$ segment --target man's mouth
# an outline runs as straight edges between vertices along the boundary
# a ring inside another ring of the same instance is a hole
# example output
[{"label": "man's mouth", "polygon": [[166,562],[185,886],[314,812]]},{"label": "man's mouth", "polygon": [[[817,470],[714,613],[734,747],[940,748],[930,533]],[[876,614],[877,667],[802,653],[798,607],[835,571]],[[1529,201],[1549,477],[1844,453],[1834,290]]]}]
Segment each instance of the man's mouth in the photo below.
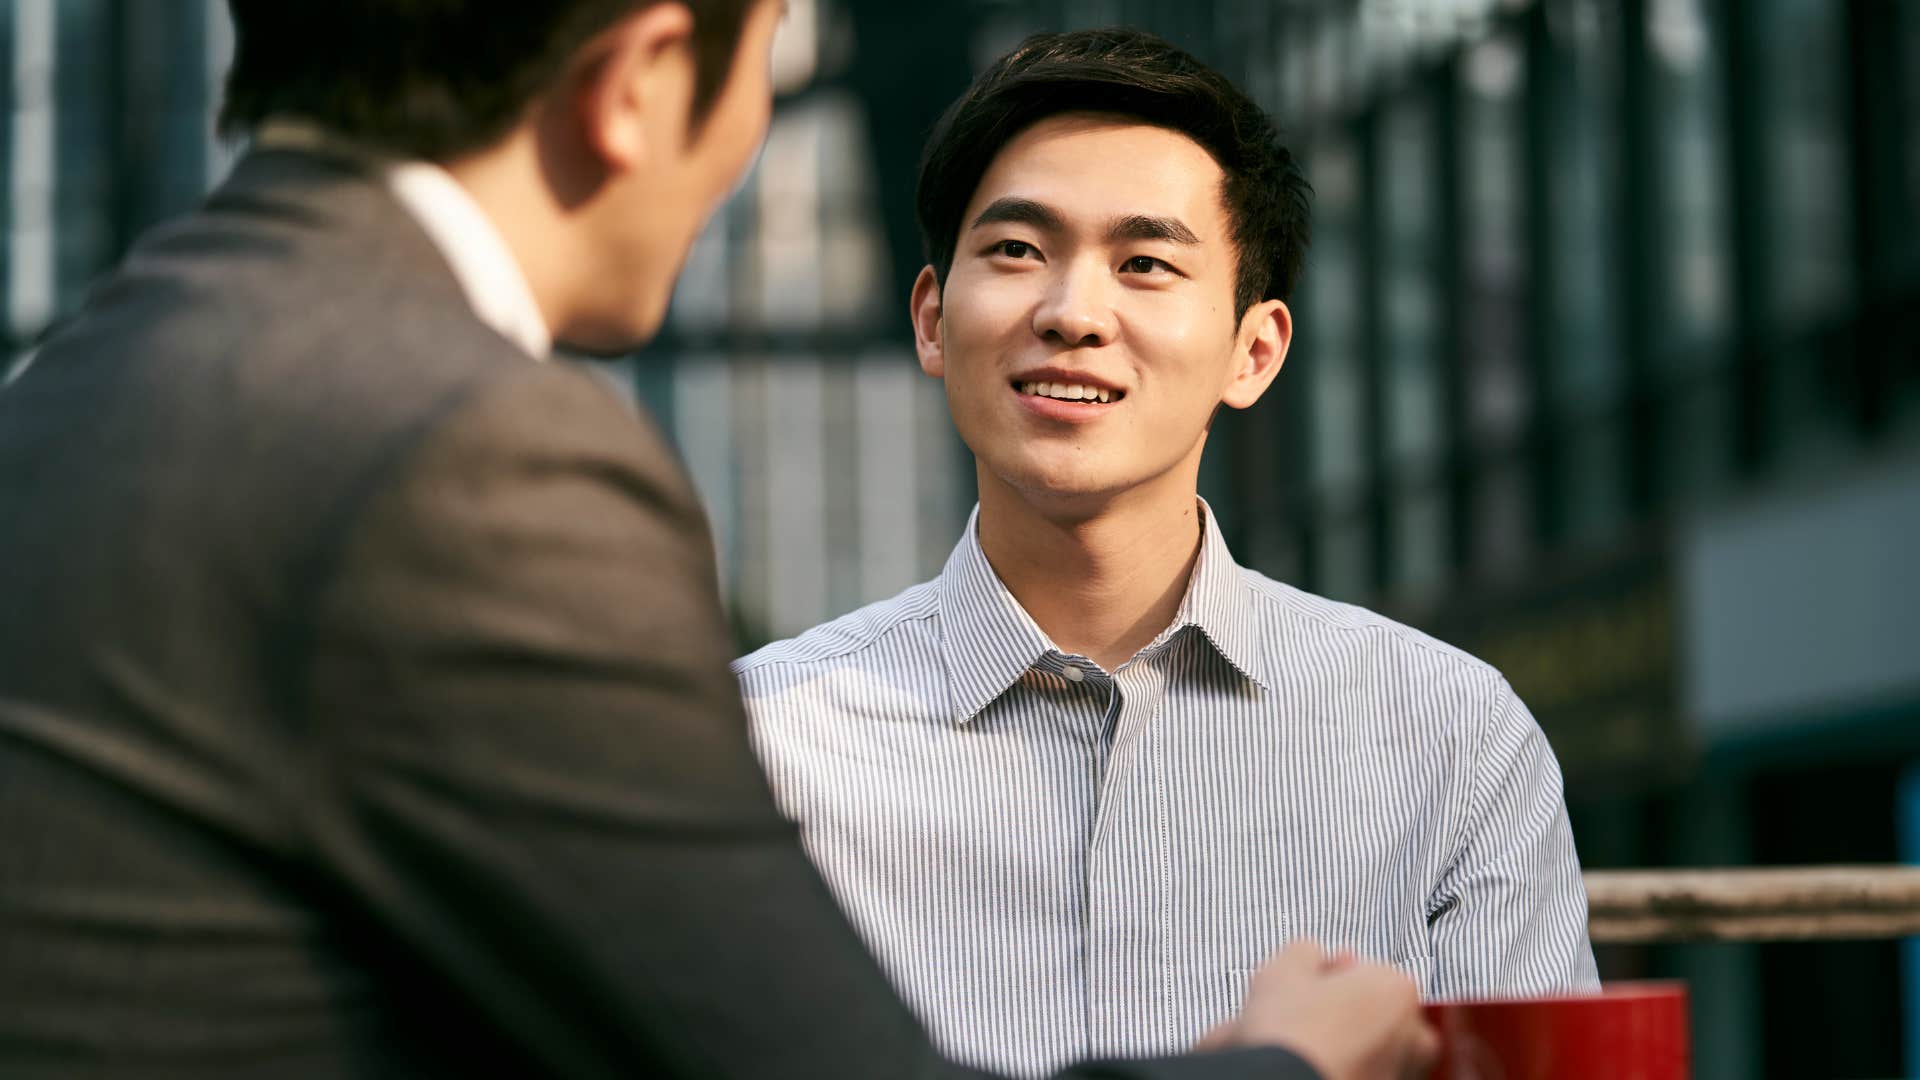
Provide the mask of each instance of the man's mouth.
[{"label": "man's mouth", "polygon": [[1087,385],[1056,382],[1019,382],[1014,387],[1023,395],[1047,398],[1062,401],[1096,403],[1103,404],[1121,400],[1125,392]]}]

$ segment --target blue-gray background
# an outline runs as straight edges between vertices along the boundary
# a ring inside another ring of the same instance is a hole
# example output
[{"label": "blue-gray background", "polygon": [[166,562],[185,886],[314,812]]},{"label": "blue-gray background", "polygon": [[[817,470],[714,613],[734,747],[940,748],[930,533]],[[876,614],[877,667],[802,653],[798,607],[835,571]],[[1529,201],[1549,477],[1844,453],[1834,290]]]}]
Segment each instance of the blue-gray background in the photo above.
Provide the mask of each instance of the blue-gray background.
[{"label": "blue-gray background", "polygon": [[[1534,707],[1565,765],[1575,827],[1589,867],[1920,860],[1920,372],[1913,321],[1920,282],[1920,5],[1896,0],[1305,0],[793,0],[775,59],[781,98],[764,156],[694,251],[662,340],[609,373],[653,407],[686,455],[716,523],[726,588],[744,648],[888,595],[938,568],[972,501],[971,466],[948,425],[939,387],[914,368],[903,311],[919,258],[910,195],[921,136],[984,62],[1034,30],[1130,23],[1159,31],[1223,69],[1279,117],[1316,187],[1315,238],[1290,361],[1267,401],[1216,428],[1203,485],[1242,561],[1306,588],[1383,609],[1498,663]],[[0,158],[7,355],[20,360],[141,228],[192,205],[238,152],[210,130],[232,37],[221,0],[0,0],[0,70],[10,91]],[[1920,950],[1873,942],[1603,949],[1609,976],[1682,976],[1693,984],[1699,1077],[1920,1075]]]}]

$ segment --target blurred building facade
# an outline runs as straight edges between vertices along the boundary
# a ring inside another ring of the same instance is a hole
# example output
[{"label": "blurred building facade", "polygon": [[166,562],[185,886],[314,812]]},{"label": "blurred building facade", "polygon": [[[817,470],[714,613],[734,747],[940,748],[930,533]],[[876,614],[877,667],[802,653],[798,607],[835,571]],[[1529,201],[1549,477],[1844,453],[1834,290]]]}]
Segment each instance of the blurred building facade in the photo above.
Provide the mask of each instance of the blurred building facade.
[{"label": "blurred building facade", "polygon": [[[913,364],[905,292],[920,264],[911,193],[921,138],[973,73],[1030,31],[1125,23],[1156,30],[1221,68],[1280,118],[1316,189],[1313,242],[1290,361],[1265,402],[1216,426],[1203,486],[1242,561],[1313,591],[1379,608],[1496,662],[1532,705],[1562,758],[1583,858],[1593,866],[1920,860],[1920,342],[1920,5],[1893,0],[982,0],[920,6],[878,0],[792,0],[775,61],[781,99],[763,157],[693,251],[663,339],[614,373],[655,411],[686,456],[715,520],[726,590],[746,648],[886,596],[938,570],[973,501],[971,464],[948,423],[940,387]],[[5,297],[11,353],[19,358],[143,226],[190,205],[233,159],[208,123],[232,44],[221,0],[0,0],[7,82]],[[1693,983],[1700,1077],[1920,1074],[1920,949],[1865,943],[1624,949],[1602,957],[1610,976],[1684,976]]]}]

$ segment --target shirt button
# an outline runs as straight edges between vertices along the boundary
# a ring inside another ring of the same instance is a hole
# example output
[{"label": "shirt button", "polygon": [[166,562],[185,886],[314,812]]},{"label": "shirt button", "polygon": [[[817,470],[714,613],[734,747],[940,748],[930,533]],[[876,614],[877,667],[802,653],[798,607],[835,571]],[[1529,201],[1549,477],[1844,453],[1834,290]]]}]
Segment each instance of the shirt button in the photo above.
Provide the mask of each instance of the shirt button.
[{"label": "shirt button", "polygon": [[1065,666],[1062,671],[1062,676],[1069,681],[1075,683],[1079,683],[1083,682],[1086,676],[1082,669],[1076,666]]}]

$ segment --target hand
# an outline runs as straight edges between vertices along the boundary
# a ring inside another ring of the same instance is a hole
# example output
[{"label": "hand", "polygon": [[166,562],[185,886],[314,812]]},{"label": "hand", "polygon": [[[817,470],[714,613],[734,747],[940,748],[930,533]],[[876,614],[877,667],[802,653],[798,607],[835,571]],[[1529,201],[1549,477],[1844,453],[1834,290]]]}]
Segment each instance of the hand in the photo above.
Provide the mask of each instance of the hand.
[{"label": "hand", "polygon": [[1273,1044],[1292,1050],[1310,1064],[1327,1080],[1404,1080],[1425,1076],[1438,1054],[1438,1038],[1420,1017],[1417,987],[1393,968],[1358,960],[1345,952],[1329,956],[1314,942],[1299,940],[1272,956],[1253,976],[1240,1013],[1205,1035],[1195,1049],[1205,1050]]}]

